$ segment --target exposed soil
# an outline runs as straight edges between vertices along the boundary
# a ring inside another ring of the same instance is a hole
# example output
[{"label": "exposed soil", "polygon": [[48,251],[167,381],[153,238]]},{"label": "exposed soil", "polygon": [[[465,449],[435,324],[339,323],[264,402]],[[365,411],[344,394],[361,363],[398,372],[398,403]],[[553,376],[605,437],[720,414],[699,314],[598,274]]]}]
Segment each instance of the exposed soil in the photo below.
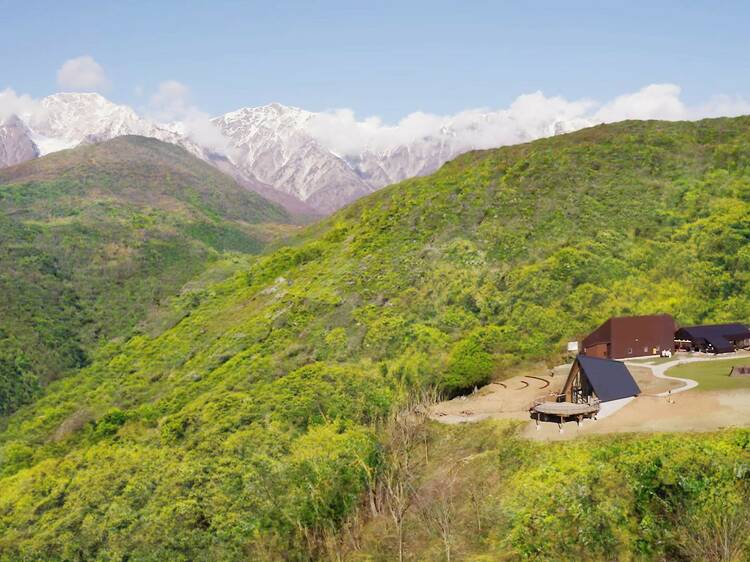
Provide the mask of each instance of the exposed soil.
[{"label": "exposed soil", "polygon": [[535,399],[550,393],[559,393],[564,383],[570,366],[565,364],[550,371],[509,378],[500,383],[491,383],[471,395],[439,403],[434,408],[432,418],[438,421],[450,424],[472,422],[487,419],[503,419],[530,420],[522,434],[529,438],[547,440],[570,439],[580,435],[626,432],[691,431],[709,431],[727,427],[750,426],[750,389],[727,391],[695,392],[678,380],[654,377],[653,368],[660,377],[670,365],[627,364],[643,393],[606,418],[597,420],[587,420],[578,425],[573,422],[565,423],[562,432],[555,423],[540,423],[538,430],[536,423],[530,419],[528,409]]},{"label": "exposed soil", "polygon": [[522,434],[529,438],[546,440],[570,439],[582,435],[588,435],[627,432],[664,432],[679,431],[690,432],[709,431],[731,427],[745,427],[750,425],[750,390],[741,390],[729,393],[724,391],[697,392],[690,391],[669,397],[640,396],[609,417],[595,421],[586,419],[579,427],[574,423],[566,423],[561,434],[557,425],[552,423],[541,423],[538,430],[532,421],[524,429]]}]

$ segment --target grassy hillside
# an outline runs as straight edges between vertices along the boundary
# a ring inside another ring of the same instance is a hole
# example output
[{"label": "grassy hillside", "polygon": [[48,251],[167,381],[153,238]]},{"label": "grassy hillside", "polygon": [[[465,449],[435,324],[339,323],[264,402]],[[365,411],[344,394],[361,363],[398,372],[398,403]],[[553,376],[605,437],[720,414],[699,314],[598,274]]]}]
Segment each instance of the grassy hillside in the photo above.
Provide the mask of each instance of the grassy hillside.
[{"label": "grassy hillside", "polygon": [[[688,123],[624,122],[513,147],[464,155],[429,177],[409,180],[368,197],[310,229],[303,241],[259,258],[233,278],[170,300],[163,310],[174,319],[162,329],[101,348],[91,366],[50,386],[40,400],[9,417],[1,435],[0,553],[10,559],[180,560],[308,559],[324,556],[371,511],[385,526],[384,540],[392,541],[394,532],[375,497],[392,470],[387,415],[417,389],[434,385],[451,394],[506,375],[523,362],[558,361],[566,342],[592,328],[611,314],[669,312],[683,323],[750,319],[750,118],[737,118]],[[526,480],[510,476],[524,450],[497,457],[496,469],[508,496],[483,496],[481,506],[504,515],[496,536],[480,530],[477,549],[509,558],[534,557],[539,545],[556,546],[543,520],[530,526],[524,514]],[[640,525],[669,529],[662,512],[638,505],[620,517],[617,504],[606,523],[611,530],[592,552],[625,552]],[[552,502],[558,491],[553,474],[578,466],[560,446],[555,454],[535,456],[550,487],[534,487],[535,501]],[[723,493],[745,497],[729,466],[747,458],[747,439],[740,437],[731,455],[713,457]],[[659,531],[643,535],[642,558],[665,556],[677,550],[674,535]],[[555,559],[565,559],[599,537],[596,532],[570,535]],[[370,552],[377,559],[392,559],[392,542]],[[570,481],[583,485],[609,474],[587,473]],[[603,495],[580,499],[586,509],[599,508]],[[588,518],[585,511],[571,513],[563,526]],[[649,468],[633,455],[633,475]],[[694,509],[703,506],[703,489],[696,488]],[[672,496],[662,495],[667,509],[679,509]]]},{"label": "grassy hillside", "polygon": [[122,137],[112,141],[58,153],[20,165],[0,170],[0,310],[0,413],[5,413],[31,397],[40,385],[88,362],[87,356],[97,343],[128,332],[147,311],[226,251],[256,253],[263,247],[265,235],[260,223],[288,221],[287,215],[276,206],[251,193],[180,148],[142,137]]}]

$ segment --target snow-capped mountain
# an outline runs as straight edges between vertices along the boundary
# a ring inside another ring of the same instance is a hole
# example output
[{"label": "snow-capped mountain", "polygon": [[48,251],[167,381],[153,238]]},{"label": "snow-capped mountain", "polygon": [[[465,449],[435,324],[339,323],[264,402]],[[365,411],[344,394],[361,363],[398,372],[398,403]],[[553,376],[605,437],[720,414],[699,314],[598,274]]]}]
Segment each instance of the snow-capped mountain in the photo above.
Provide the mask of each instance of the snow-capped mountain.
[{"label": "snow-capped mountain", "polygon": [[42,155],[76,146],[83,143],[102,142],[122,135],[138,135],[156,138],[163,141],[181,145],[200,156],[203,151],[183,136],[163,126],[141,117],[130,107],[113,103],[97,93],[59,93],[42,98],[40,111],[28,118],[28,125],[32,132],[32,136]]},{"label": "snow-capped mountain", "polygon": [[385,184],[374,186],[361,177],[347,162],[324,147],[308,132],[306,126],[315,114],[297,108],[274,104],[265,106],[241,109],[216,118],[211,121],[231,143],[230,158],[243,173],[308,203],[322,212],[331,212]]},{"label": "snow-capped mountain", "polygon": [[[208,137],[192,134],[186,123],[158,123],[141,116],[128,106],[115,104],[96,93],[60,93],[43,98],[34,114],[10,117],[0,127],[0,166],[6,166],[84,143],[99,142],[123,135],[141,135],[180,145],[199,157],[210,162],[248,188],[280,203],[293,212],[329,213],[375,190],[407,178],[431,173],[447,161],[468,150],[510,144],[576,130],[593,124],[583,119],[557,119],[547,115],[519,122],[511,111],[471,112],[442,120],[431,116],[426,132],[410,135],[399,134],[399,126],[387,128],[392,137],[365,140],[356,151],[347,146],[339,151],[321,131],[320,118],[327,115],[275,103],[260,107],[248,107],[219,116],[205,123],[212,131],[210,146],[206,144]],[[222,148],[217,152],[216,135]],[[348,139],[346,132],[337,138]]]},{"label": "snow-capped mountain", "polygon": [[39,149],[32,139],[32,133],[19,117],[13,115],[0,124],[0,167],[4,167],[13,165],[38,157],[40,153]]},{"label": "snow-capped mountain", "polygon": [[428,174],[433,172],[449,160],[472,147],[462,147],[451,135],[450,131],[445,130],[434,136],[424,137],[410,143],[400,144],[384,150],[377,150],[369,149],[361,152],[357,155],[346,157],[347,161],[357,174],[375,188],[379,188],[409,178]]}]

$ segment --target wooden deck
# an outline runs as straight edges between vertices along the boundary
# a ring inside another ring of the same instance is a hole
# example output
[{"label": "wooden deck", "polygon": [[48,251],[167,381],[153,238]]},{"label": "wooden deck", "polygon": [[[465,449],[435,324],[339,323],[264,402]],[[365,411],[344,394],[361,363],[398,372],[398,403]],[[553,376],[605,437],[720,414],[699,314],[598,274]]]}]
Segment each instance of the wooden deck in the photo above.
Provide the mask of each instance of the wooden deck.
[{"label": "wooden deck", "polygon": [[537,399],[529,409],[530,416],[537,421],[553,421],[558,423],[562,423],[566,421],[580,421],[585,418],[595,417],[600,408],[600,404],[598,400],[582,403],[577,403],[565,401],[558,401],[562,396],[557,396],[552,395]]},{"label": "wooden deck", "polygon": [[542,402],[533,406],[532,409],[535,413],[566,417],[585,416],[596,414],[599,410],[599,404],[576,403],[568,402]]}]

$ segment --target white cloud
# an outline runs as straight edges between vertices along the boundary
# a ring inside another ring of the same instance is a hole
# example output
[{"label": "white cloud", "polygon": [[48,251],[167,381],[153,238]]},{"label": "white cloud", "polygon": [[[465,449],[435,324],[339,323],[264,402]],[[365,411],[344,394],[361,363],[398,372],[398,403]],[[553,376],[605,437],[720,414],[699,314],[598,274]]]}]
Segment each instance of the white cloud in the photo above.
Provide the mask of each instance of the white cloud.
[{"label": "white cloud", "polygon": [[681,98],[681,88],[673,84],[651,84],[635,92],[625,94],[603,103],[590,99],[568,100],[562,97],[548,97],[539,91],[519,96],[507,108],[495,110],[483,109],[469,109],[453,115],[438,115],[421,112],[412,113],[393,125],[386,124],[376,115],[359,121],[351,109],[337,109],[316,115],[307,123],[308,131],[322,144],[338,154],[346,156],[355,156],[365,150],[386,151],[401,145],[406,145],[425,137],[435,137],[452,146],[456,150],[480,149],[524,142],[559,132],[567,132],[600,123],[634,119],[692,120],[725,115],[730,116],[750,113],[750,100],[737,96],[719,95],[700,105],[688,106]]},{"label": "white cloud", "polygon": [[91,56],[86,55],[68,60],[60,67],[57,73],[57,81],[62,90],[80,92],[80,91],[91,92],[104,91],[108,89],[110,84],[102,66],[94,60]]},{"label": "white cloud", "polygon": [[[682,98],[681,88],[673,84],[651,84],[637,91],[623,94],[603,102],[586,98],[570,100],[560,96],[549,97],[539,91],[522,95],[503,109],[469,109],[450,115],[440,115],[417,111],[390,125],[377,116],[358,118],[352,109],[337,109],[313,115],[306,125],[307,129],[321,144],[340,155],[354,157],[366,150],[388,151],[428,137],[446,146],[446,154],[477,148],[488,148],[528,141],[560,132],[568,132],[599,123],[635,119],[693,120],[710,117],[750,114],[750,100],[741,96],[717,95],[697,104],[688,104]],[[170,123],[169,128],[185,135],[200,145],[214,151],[231,155],[230,143],[212,123],[208,114],[199,110],[191,99],[190,88],[175,80],[168,80],[159,84],[142,112],[144,116],[158,123]],[[66,62],[58,73],[58,79],[70,89],[92,89],[107,83],[103,70],[91,57],[81,57]],[[20,95],[8,88],[0,91],[0,121],[15,113],[29,123],[36,119],[44,119],[45,111],[40,101],[27,95]],[[136,86],[135,95],[146,96],[142,88]]]},{"label": "white cloud", "polygon": [[163,121],[172,121],[184,118],[191,110],[189,102],[190,91],[187,86],[175,80],[167,80],[159,84],[155,93],[151,96],[149,105],[150,111],[156,119]]},{"label": "white cloud", "polygon": [[645,87],[637,92],[619,96],[599,108],[592,118],[598,122],[611,122],[629,119],[652,119],[675,120],[688,118],[688,109],[680,99],[681,88],[673,84],[654,84]]},{"label": "white cloud", "polygon": [[43,112],[42,107],[38,100],[36,100],[27,95],[18,95],[13,89],[7,88],[4,90],[0,91],[0,122],[11,116],[16,115],[27,121]]},{"label": "white cloud", "polygon": [[750,114],[750,100],[740,97],[742,96],[715,95],[706,102],[692,109],[692,114],[687,118],[694,119],[698,119],[706,117],[734,116]]},{"label": "white cloud", "polygon": [[187,86],[175,80],[167,80],[159,84],[155,93],[151,96],[148,111],[150,117],[155,120],[163,122],[179,122],[174,127],[186,136],[202,146],[216,152],[227,153],[229,149],[229,143],[218,128],[211,123],[209,115],[199,110],[190,100],[190,91]]}]

